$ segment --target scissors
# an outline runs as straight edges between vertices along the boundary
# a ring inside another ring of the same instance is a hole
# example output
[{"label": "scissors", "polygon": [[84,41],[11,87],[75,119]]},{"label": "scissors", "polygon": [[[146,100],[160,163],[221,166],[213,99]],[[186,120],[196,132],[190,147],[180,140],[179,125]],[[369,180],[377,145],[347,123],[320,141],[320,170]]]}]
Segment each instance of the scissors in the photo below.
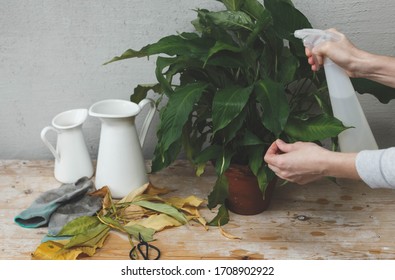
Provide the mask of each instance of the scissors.
[{"label": "scissors", "polygon": [[[160,257],[161,252],[160,251],[156,246],[152,245],[145,241],[144,240],[140,232],[139,234],[139,243],[132,248],[129,254],[130,259],[135,260],[137,259],[136,249],[136,247],[139,252],[145,261],[146,260],[158,260]],[[155,256],[154,258],[149,255],[150,250],[155,252]]]}]

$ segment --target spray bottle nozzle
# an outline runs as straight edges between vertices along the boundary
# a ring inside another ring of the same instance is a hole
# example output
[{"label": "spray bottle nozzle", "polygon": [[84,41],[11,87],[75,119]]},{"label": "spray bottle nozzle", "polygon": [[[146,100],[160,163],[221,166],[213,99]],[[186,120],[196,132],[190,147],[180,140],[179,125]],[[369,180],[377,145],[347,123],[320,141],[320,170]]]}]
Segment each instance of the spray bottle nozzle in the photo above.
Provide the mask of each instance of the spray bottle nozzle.
[{"label": "spray bottle nozzle", "polygon": [[338,34],[328,31],[317,29],[301,29],[295,31],[294,34],[295,37],[303,40],[304,46],[310,49],[311,49],[321,43],[327,41],[336,41],[340,40],[340,38]]},{"label": "spray bottle nozzle", "polygon": [[[295,31],[294,34],[295,37],[303,40],[303,43],[305,47],[311,50],[316,46],[326,41],[336,41],[340,40],[340,38],[338,34],[328,31],[317,29],[301,29]],[[319,62],[318,64],[317,59],[314,55],[313,57],[317,70],[319,69]]]}]

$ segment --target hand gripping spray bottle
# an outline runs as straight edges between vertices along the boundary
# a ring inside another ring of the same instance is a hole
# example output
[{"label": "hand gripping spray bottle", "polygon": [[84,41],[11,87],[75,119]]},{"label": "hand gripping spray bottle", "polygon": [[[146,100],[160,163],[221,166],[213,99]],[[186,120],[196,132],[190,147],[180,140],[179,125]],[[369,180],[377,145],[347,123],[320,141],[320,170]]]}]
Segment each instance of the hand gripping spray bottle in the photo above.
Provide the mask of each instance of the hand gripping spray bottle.
[{"label": "hand gripping spray bottle", "polygon": [[[324,67],[333,113],[335,117],[341,121],[346,127],[351,127],[340,133],[338,137],[340,150],[342,152],[358,152],[362,150],[376,150],[378,147],[355,92],[350,79],[344,69],[335,64],[331,59],[325,57],[324,62]],[[294,36],[303,40],[304,46],[310,49],[325,41],[336,41],[340,39],[337,34],[327,31],[316,29],[302,29],[294,31]]]}]

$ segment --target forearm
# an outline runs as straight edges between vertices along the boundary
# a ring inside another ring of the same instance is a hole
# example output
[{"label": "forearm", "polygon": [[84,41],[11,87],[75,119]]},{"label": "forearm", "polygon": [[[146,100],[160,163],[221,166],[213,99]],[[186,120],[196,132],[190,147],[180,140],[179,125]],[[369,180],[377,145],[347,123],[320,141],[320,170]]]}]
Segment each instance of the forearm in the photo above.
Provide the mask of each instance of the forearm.
[{"label": "forearm", "polygon": [[395,88],[395,58],[393,57],[371,54],[364,51],[362,56],[361,56],[359,61],[354,63],[355,75],[357,77],[366,78],[383,84]]},{"label": "forearm", "polygon": [[323,174],[329,177],[346,178],[359,180],[361,179],[357,171],[355,162],[357,154],[351,153],[329,152],[323,164],[324,169]]}]

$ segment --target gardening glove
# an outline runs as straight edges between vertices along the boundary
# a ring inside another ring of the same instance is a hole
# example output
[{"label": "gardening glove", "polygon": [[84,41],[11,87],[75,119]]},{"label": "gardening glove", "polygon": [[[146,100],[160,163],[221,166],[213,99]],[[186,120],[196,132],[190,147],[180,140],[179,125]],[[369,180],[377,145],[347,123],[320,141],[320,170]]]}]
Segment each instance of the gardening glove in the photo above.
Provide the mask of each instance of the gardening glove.
[{"label": "gardening glove", "polygon": [[59,188],[47,191],[40,195],[31,205],[31,206],[23,211],[14,218],[14,221],[19,225],[26,228],[35,228],[47,225],[51,216],[60,206],[65,204],[69,202],[73,199],[80,198],[90,190],[94,189],[94,185],[87,177],[83,177],[73,184],[62,184]]},{"label": "gardening glove", "polygon": [[57,235],[63,227],[65,225],[72,220],[82,216],[93,216],[96,212],[100,210],[102,206],[102,198],[98,196],[91,196],[88,194],[86,194],[81,198],[78,197],[56,209],[56,210],[51,216],[49,220],[48,229],[48,235]]}]

